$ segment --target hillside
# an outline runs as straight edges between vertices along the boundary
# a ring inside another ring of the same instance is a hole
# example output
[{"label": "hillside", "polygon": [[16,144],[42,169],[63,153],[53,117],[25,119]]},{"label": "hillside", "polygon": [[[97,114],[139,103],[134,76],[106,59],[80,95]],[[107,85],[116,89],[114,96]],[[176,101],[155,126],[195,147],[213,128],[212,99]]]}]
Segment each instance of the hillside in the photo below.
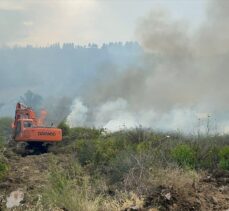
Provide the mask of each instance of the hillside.
[{"label": "hillside", "polygon": [[65,135],[64,141],[60,144],[51,147],[48,153],[36,155],[30,154],[22,157],[14,148],[6,145],[1,147],[1,158],[0,203],[1,210],[9,210],[9,194],[23,198],[19,205],[10,210],[120,210],[149,210],[153,211],[160,210],[227,210],[229,206],[228,140],[228,136],[200,137],[189,137],[178,134],[163,134],[140,128],[112,133],[107,133],[101,130],[82,128],[69,128],[65,125],[62,125]]}]

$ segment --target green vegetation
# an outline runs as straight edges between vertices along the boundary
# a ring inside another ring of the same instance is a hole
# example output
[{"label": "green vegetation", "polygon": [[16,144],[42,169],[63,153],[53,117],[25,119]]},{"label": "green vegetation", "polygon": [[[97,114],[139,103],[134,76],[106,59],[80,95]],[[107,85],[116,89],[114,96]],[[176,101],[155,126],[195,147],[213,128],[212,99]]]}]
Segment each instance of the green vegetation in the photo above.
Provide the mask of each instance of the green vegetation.
[{"label": "green vegetation", "polygon": [[59,125],[58,124],[58,128],[62,129],[62,135],[64,136],[68,136],[70,133],[70,128],[66,123],[66,121],[61,121]]},{"label": "green vegetation", "polygon": [[9,167],[8,166],[4,161],[0,161],[0,180],[4,178],[4,177],[7,173]]},{"label": "green vegetation", "polygon": [[0,148],[2,148],[4,146],[5,140],[3,136],[2,137],[0,133]]},{"label": "green vegetation", "polygon": [[222,169],[229,170],[229,146],[226,146],[222,148],[219,152],[220,162],[219,160],[219,165]]},{"label": "green vegetation", "polygon": [[[70,153],[75,153],[78,161],[83,166],[88,165],[93,170],[97,169],[102,170],[107,174],[112,165],[112,175],[114,170],[115,166],[119,165],[122,170],[126,169],[128,172],[128,165],[132,166],[136,164],[130,164],[139,157],[146,159],[144,165],[158,165],[166,167],[168,166],[175,165],[182,167],[187,167],[195,169],[210,169],[225,166],[228,161],[228,152],[229,136],[212,136],[204,137],[186,136],[174,133],[172,134],[165,134],[139,128],[111,133],[106,133],[105,131],[92,128],[69,128],[65,123],[61,123],[61,128],[63,128],[66,136],[62,146],[55,150],[66,150]],[[121,164],[126,162],[125,167]]]},{"label": "green vegetation", "polygon": [[[229,136],[188,136],[177,133],[171,133],[167,134],[145,129],[140,127],[138,128],[110,133],[102,129],[88,128],[70,128],[65,122],[61,122],[58,127],[63,130],[64,140],[53,146],[45,159],[47,171],[46,178],[47,183],[39,187],[38,202],[35,196],[33,199],[37,210],[58,210],[59,208],[72,211],[83,210],[88,211],[125,210],[126,207],[139,204],[140,207],[146,207],[148,203],[140,197],[156,192],[159,188],[164,188],[168,189],[174,197],[181,196],[189,202],[190,191],[200,179],[200,173],[220,169],[229,170]],[[4,158],[4,140],[6,136],[0,134],[0,143],[3,143],[0,148],[0,179],[5,177],[9,169],[8,165]],[[158,208],[158,210],[168,210],[168,208],[159,202],[161,194],[159,191],[158,195],[152,197],[152,207]],[[186,210],[186,207],[179,207],[179,210]],[[38,161],[36,156],[36,163],[44,163]],[[33,194],[37,195],[34,189]]]},{"label": "green vegetation", "polygon": [[[57,208],[62,208],[66,210],[79,211],[83,210],[88,211],[95,211],[99,210],[106,211],[115,211],[122,210],[133,203],[143,206],[144,202],[140,198],[141,195],[146,193],[151,189],[160,186],[172,186],[181,189],[183,195],[187,194],[186,190],[183,185],[191,186],[195,180],[198,180],[198,175],[192,171],[184,171],[181,169],[176,167],[170,168],[170,167],[163,169],[152,165],[151,168],[145,168],[144,163],[145,159],[140,159],[136,157],[129,161],[132,165],[127,166],[126,173],[122,180],[113,181],[112,183],[107,181],[108,177],[96,171],[92,172],[88,171],[89,164],[84,167],[77,161],[70,157],[67,157],[68,162],[60,164],[55,156],[50,156],[50,161],[49,159],[50,166],[48,178],[48,184],[44,188],[42,192],[42,210],[49,210]],[[119,160],[116,164],[116,170],[120,169],[121,170],[123,166]],[[129,162],[126,160],[123,160],[125,165]]]},{"label": "green vegetation", "polygon": [[[57,156],[60,152],[71,156],[69,158],[72,168],[76,165],[77,173],[70,173],[65,169],[64,176],[59,176],[63,174],[62,170],[57,174],[53,174],[50,183],[59,187],[52,186],[48,188],[55,192],[51,196],[58,198],[50,201],[59,201],[58,197],[66,196],[68,203],[62,206],[67,207],[71,210],[77,210],[76,207],[80,207],[79,203],[90,205],[89,207],[81,207],[81,209],[87,210],[91,210],[90,206],[95,210],[103,210],[105,205],[110,199],[109,194],[116,196],[115,201],[109,202],[112,206],[107,210],[118,209],[122,205],[116,201],[125,200],[118,197],[131,192],[140,196],[146,194],[148,190],[164,184],[166,187],[170,184],[180,188],[180,191],[188,192],[183,185],[187,183],[191,185],[193,181],[198,180],[198,171],[207,170],[211,171],[217,168],[228,169],[229,157],[229,137],[225,136],[208,136],[204,137],[186,136],[177,133],[169,134],[159,133],[141,128],[110,133],[92,128],[68,128],[65,139],[59,147],[55,148],[54,152]],[[79,199],[85,201],[74,201],[68,194],[73,195]],[[52,182],[56,176],[57,180],[61,179],[61,182]],[[90,191],[89,197],[82,194],[88,194]],[[67,127],[63,123],[62,128]],[[57,202],[55,206],[60,206]],[[68,207],[70,203],[72,207]],[[65,188],[60,188],[58,185]]]},{"label": "green vegetation", "polygon": [[189,146],[185,144],[182,144],[178,145],[172,149],[172,157],[178,164],[179,165],[183,167],[187,166],[188,167],[194,167],[196,162],[196,157],[194,149],[193,149]]},{"label": "green vegetation", "polygon": [[[5,141],[3,137],[1,136],[0,137],[0,181],[2,180],[7,173],[9,167],[8,166],[6,162],[5,161],[4,156],[3,154]],[[1,135],[1,132],[0,134]]]},{"label": "green vegetation", "polygon": [[0,181],[6,176],[9,169],[9,167],[4,156],[4,152],[6,143],[9,138],[10,138],[12,130],[11,127],[12,119],[8,117],[3,117],[1,118],[0,119]]},{"label": "green vegetation", "polygon": [[79,164],[75,162],[73,163],[69,162],[65,168],[58,166],[54,160],[51,160],[50,172],[49,177],[49,184],[46,188],[44,192],[44,202],[45,206],[58,207],[63,207],[68,210],[73,210],[77,211],[86,210],[98,210],[98,204],[101,198],[95,194],[91,185],[88,177],[84,175],[83,169]]},{"label": "green vegetation", "polygon": [[7,117],[4,117],[0,118],[0,138],[1,142],[4,138],[4,140],[9,139],[9,136],[10,138],[12,132],[11,125],[13,121],[12,118]]}]

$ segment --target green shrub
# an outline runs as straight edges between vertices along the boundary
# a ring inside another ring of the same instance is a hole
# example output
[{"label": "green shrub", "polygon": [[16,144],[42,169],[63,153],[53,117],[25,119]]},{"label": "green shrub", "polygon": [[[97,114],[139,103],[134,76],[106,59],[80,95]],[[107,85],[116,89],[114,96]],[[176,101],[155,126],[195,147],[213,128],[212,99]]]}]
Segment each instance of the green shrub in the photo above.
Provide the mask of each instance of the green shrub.
[{"label": "green shrub", "polygon": [[68,136],[70,133],[70,128],[65,121],[62,121],[58,126],[58,128],[62,129],[62,135],[64,136]]},{"label": "green shrub", "polygon": [[194,150],[189,146],[186,144],[180,144],[182,145],[178,145],[174,148],[173,148],[171,153],[172,157],[178,164],[179,165],[183,167],[193,167],[195,166],[196,158],[196,154]]},{"label": "green shrub", "polygon": [[104,130],[103,129],[87,128],[79,127],[75,127],[77,128],[71,128],[70,131],[70,136],[75,139],[95,139],[99,138]]},{"label": "green shrub", "polygon": [[218,147],[215,146],[210,148],[207,151],[203,152],[202,151],[202,156],[199,157],[197,162],[200,168],[208,169],[212,169],[217,167],[219,160],[219,154],[218,156],[219,151]]},{"label": "green shrub", "polygon": [[65,210],[70,210],[79,211],[83,210],[88,211],[100,210],[99,209],[100,196],[95,194],[94,187],[89,181],[90,177],[85,174],[82,169],[80,165],[74,162],[70,159],[68,164],[63,168],[57,164],[55,160],[50,162],[50,168],[49,170],[50,174],[48,178],[49,182],[42,193],[43,197],[43,203],[47,211],[50,207],[54,208],[57,207],[62,208]]},{"label": "green shrub", "polygon": [[148,135],[149,135],[148,131],[140,126],[138,127],[137,127],[134,129],[129,130],[127,131],[127,135],[128,139],[132,142],[130,143],[134,143],[137,144],[147,140],[148,139]]},{"label": "green shrub", "polygon": [[110,169],[107,174],[109,178],[110,183],[113,184],[122,182],[129,172],[131,172],[136,175],[142,174],[139,172],[144,172],[145,175],[147,170],[151,165],[151,157],[148,156],[148,154],[136,154],[136,152],[130,149],[130,150],[125,149],[121,151],[120,151],[114,159],[112,159],[109,165]]},{"label": "green shrub", "polygon": [[96,145],[96,152],[95,161],[99,164],[108,164],[109,161],[113,159],[117,156],[118,152],[124,148],[124,146],[122,142],[116,139],[111,137],[111,138],[106,139],[102,140],[104,139],[97,140]]},{"label": "green shrub", "polygon": [[81,139],[76,141],[76,150],[79,162],[83,165],[94,162],[95,158],[96,150],[96,144],[94,140],[83,140]]},{"label": "green shrub", "polygon": [[92,163],[99,166],[100,165],[107,165],[110,161],[116,157],[119,152],[125,148],[123,143],[122,140],[117,139],[114,137],[107,137],[109,138],[104,138],[89,140],[85,139],[77,140],[76,143],[76,151],[78,156],[79,162],[83,165],[90,163]]},{"label": "green shrub", "polygon": [[227,170],[229,170],[229,146],[227,146],[223,147],[219,152],[219,155],[220,159],[219,164],[220,168]]},{"label": "green shrub", "polygon": [[2,179],[6,174],[8,170],[8,165],[2,161],[0,161],[0,179]]},{"label": "green shrub", "polygon": [[5,142],[4,136],[3,138],[1,135],[0,133],[0,150],[2,148]]},{"label": "green shrub", "polygon": [[136,149],[138,153],[142,153],[147,152],[150,148],[150,142],[148,141],[142,141],[144,142],[140,142],[137,146]]},{"label": "green shrub", "polygon": [[11,118],[7,117],[3,117],[1,118],[0,119],[0,137],[1,135],[4,139],[5,140],[6,140],[11,136],[12,132],[11,124],[13,121]]}]

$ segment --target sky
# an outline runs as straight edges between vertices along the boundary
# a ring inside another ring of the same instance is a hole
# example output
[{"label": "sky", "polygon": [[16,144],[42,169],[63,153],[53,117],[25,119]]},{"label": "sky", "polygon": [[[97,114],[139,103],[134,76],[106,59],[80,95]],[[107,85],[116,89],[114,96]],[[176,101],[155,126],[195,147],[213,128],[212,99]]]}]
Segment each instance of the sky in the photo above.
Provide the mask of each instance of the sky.
[{"label": "sky", "polygon": [[184,21],[192,28],[197,28],[205,18],[205,9],[208,1],[204,0],[0,0],[0,46],[8,45],[12,46],[17,45],[23,45],[44,46],[56,43],[73,42],[84,46],[90,42],[96,43],[100,45],[105,42],[127,41],[136,40],[136,26],[140,20],[148,14],[152,10],[166,10],[175,19]]}]

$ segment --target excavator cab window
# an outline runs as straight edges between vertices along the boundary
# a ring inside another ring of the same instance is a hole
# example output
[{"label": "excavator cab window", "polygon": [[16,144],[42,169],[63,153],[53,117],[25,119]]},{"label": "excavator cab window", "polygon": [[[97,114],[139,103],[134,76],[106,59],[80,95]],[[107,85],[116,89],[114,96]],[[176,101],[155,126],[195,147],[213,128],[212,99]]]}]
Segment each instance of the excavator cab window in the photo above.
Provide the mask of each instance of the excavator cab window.
[{"label": "excavator cab window", "polygon": [[16,128],[16,136],[20,134],[21,130],[21,122],[18,122]]},{"label": "excavator cab window", "polygon": [[32,127],[32,122],[26,121],[24,123],[24,128],[28,128]]}]

